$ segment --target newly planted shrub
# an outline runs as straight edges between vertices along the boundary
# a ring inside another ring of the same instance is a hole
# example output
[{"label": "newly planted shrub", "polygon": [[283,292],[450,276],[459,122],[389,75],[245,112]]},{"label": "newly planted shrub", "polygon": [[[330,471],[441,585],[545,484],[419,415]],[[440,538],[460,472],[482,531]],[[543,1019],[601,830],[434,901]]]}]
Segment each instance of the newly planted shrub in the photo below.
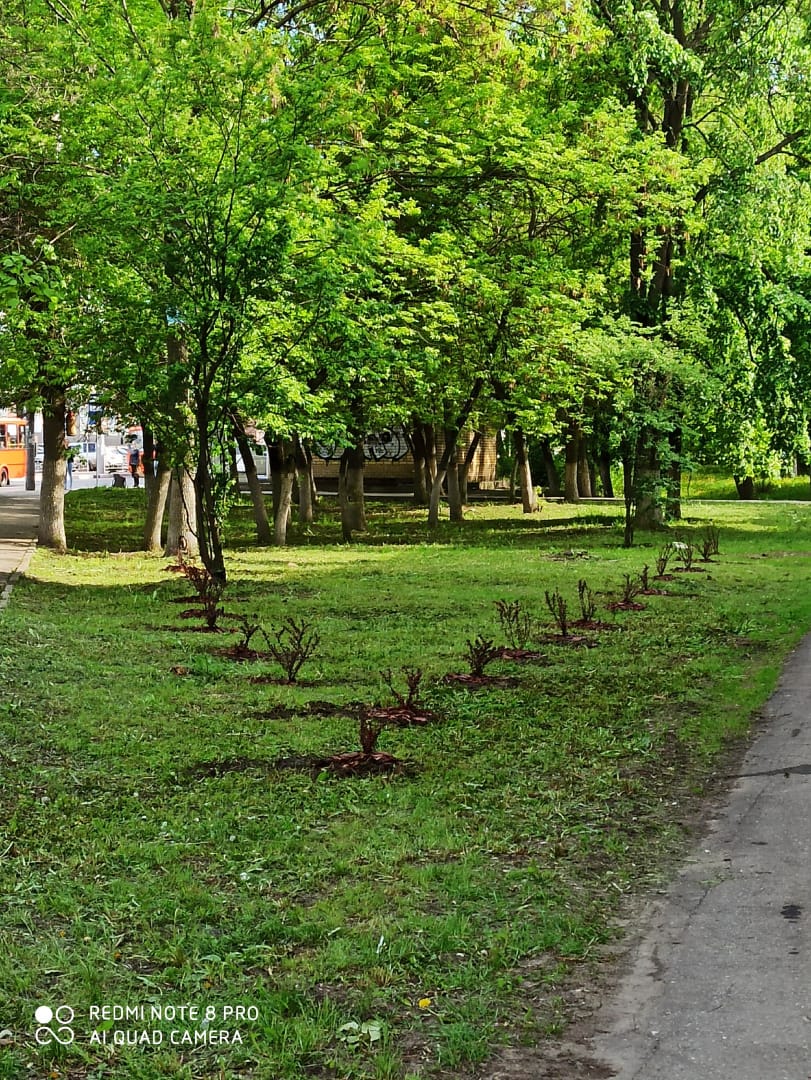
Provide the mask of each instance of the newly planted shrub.
[{"label": "newly planted shrub", "polygon": [[168,571],[181,573],[195,591],[197,598],[202,605],[201,614],[209,630],[216,631],[219,618],[225,613],[219,605],[226,584],[213,577],[205,566],[200,566],[186,556],[182,550],[177,553],[177,563],[166,567]]},{"label": "newly planted shrub", "polygon": [[268,650],[273,657],[282,667],[289,683],[295,682],[302,667],[312,656],[320,643],[320,637],[305,620],[298,622],[290,616],[284,622],[279,630],[275,632],[273,639],[268,638]]},{"label": "newly planted shrub", "polygon": [[499,600],[495,602],[501,627],[512,649],[527,649],[534,635],[534,620],[518,600],[510,601]]},{"label": "newly planted shrub", "polygon": [[688,538],[681,541],[675,541],[673,544],[676,556],[682,563],[682,569],[689,571],[692,567],[695,556],[695,548],[692,541]]},{"label": "newly planted shrub", "polygon": [[423,678],[423,671],[419,668],[413,668],[405,666],[400,669],[405,679],[406,685],[406,693],[405,697],[394,685],[394,678],[391,668],[381,672],[384,682],[401,707],[410,710],[419,708],[420,688]]},{"label": "newly planted shrub", "polygon": [[584,578],[578,581],[578,596],[581,614],[581,620],[584,622],[593,622],[595,618],[597,607],[593,592],[588,586]]},{"label": "newly planted shrub", "polygon": [[639,577],[642,592],[647,592],[651,589],[649,574],[649,565],[645,563]]},{"label": "newly planted shrub", "polygon": [[476,678],[481,678],[485,674],[484,670],[486,666],[500,657],[501,650],[494,646],[493,640],[484,638],[480,635],[473,641],[467,640],[465,656],[470,668],[470,675]]},{"label": "newly planted shrub", "polygon": [[661,578],[666,575],[668,565],[674,554],[674,547],[672,543],[668,542],[660,551],[656,559],[656,576]]},{"label": "newly planted shrub", "polygon": [[702,533],[701,540],[701,555],[702,561],[706,562],[710,561],[711,557],[720,553],[719,549],[720,531],[715,525],[707,525]]},{"label": "newly planted shrub", "polygon": [[641,591],[641,584],[639,580],[635,580],[630,574],[624,574],[621,592],[621,602],[628,605],[632,604]]},{"label": "newly planted shrub", "polygon": [[547,606],[557,625],[561,636],[565,638],[569,636],[568,607],[565,599],[557,588],[551,593],[545,590],[545,599]]}]

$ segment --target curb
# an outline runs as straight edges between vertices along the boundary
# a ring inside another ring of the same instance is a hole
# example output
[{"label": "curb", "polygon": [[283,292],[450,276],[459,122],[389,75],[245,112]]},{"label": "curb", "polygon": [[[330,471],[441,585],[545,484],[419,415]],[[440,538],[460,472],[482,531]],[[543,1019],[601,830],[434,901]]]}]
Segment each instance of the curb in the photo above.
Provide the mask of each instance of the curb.
[{"label": "curb", "polygon": [[9,575],[4,587],[0,593],[0,612],[4,609],[8,603],[14,587],[17,582],[26,572],[37,546],[36,540],[33,540],[25,551],[20,561],[16,567]]}]

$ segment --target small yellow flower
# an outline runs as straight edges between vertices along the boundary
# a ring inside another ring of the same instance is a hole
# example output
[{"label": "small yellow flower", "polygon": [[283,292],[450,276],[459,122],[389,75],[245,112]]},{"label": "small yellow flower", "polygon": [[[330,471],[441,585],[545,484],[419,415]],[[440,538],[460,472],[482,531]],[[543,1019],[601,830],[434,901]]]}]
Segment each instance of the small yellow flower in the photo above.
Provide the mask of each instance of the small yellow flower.
[{"label": "small yellow flower", "polygon": [[432,998],[424,997],[418,1000],[418,1007],[422,1009],[426,1009],[430,1007],[432,1003]]}]

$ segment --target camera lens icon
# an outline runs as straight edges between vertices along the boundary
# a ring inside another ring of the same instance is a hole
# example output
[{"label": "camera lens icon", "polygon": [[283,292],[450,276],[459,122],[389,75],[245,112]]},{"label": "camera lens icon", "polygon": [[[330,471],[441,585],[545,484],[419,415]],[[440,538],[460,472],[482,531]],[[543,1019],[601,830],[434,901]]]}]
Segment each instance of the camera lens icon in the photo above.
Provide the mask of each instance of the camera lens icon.
[{"label": "camera lens icon", "polygon": [[[58,1006],[55,1010],[47,1005],[41,1005],[35,1010],[34,1018],[38,1025],[35,1034],[36,1042],[40,1045],[48,1045],[54,1041],[62,1045],[69,1045],[74,1041],[75,1035],[73,1029],[69,1026],[73,1021],[75,1014],[73,1008],[67,1005]],[[55,1022],[55,1026],[50,1025]]]}]

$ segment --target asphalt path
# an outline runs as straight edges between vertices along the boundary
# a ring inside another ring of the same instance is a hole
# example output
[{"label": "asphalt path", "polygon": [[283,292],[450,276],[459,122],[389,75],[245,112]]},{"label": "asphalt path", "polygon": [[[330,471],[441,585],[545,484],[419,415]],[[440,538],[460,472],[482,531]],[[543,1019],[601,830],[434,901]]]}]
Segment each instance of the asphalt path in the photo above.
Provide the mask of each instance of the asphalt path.
[{"label": "asphalt path", "polygon": [[609,1066],[617,1080],[809,1080],[811,1073],[811,985],[809,924],[811,915],[811,653],[811,635],[792,654],[774,695],[763,709],[760,732],[736,774],[731,791],[708,824],[707,833],[663,898],[652,904],[640,921],[641,934],[629,955],[619,991],[596,1016],[597,1032],[590,1041],[594,1059]]}]

